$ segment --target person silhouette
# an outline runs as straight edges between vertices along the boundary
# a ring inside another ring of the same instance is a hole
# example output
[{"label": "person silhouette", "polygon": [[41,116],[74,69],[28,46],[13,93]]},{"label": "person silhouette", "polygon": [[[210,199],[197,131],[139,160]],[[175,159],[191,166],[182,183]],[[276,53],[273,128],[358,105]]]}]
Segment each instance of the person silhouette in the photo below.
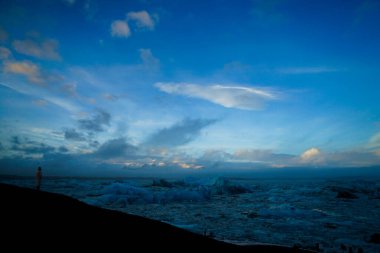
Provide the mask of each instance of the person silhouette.
[{"label": "person silhouette", "polygon": [[35,174],[36,180],[36,188],[39,192],[41,186],[42,174],[41,167],[39,166],[36,172],[36,176]]}]

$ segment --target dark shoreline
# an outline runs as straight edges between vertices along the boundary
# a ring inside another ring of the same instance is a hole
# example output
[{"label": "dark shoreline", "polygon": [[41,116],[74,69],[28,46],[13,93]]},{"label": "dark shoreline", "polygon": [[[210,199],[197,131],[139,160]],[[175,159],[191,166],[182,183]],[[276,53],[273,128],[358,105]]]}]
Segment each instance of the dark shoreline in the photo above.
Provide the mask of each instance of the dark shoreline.
[{"label": "dark shoreline", "polygon": [[95,250],[104,249],[112,251],[120,250],[130,252],[142,251],[155,249],[159,251],[193,251],[197,252],[207,250],[214,252],[311,252],[282,246],[261,245],[241,246],[218,241],[157,221],[129,214],[88,205],[70,197],[58,194],[34,190],[0,183],[1,216],[2,240],[3,248],[12,247],[12,251],[26,247],[37,249],[49,249],[48,245],[53,245],[52,252],[65,248],[75,251],[76,248],[84,248],[88,250]]}]

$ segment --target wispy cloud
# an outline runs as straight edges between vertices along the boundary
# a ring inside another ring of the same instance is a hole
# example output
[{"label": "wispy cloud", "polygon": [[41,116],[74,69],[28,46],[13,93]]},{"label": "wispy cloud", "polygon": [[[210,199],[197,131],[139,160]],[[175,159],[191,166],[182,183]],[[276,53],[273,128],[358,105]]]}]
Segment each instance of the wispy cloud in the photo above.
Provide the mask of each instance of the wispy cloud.
[{"label": "wispy cloud", "polygon": [[111,35],[114,37],[121,37],[128,38],[131,34],[131,32],[129,26],[127,22],[123,20],[116,20],[111,23]]},{"label": "wispy cloud", "polygon": [[108,93],[103,93],[102,96],[103,98],[109,101],[112,101],[113,102],[118,100],[119,98],[119,96]]},{"label": "wispy cloud", "polygon": [[76,89],[76,83],[67,83],[63,85],[62,86],[61,88],[63,92],[67,95],[71,97],[77,97],[78,95]]},{"label": "wispy cloud", "polygon": [[71,101],[53,95],[48,92],[47,93],[47,89],[36,89],[30,85],[24,85],[21,83],[16,82],[8,83],[3,83],[3,81],[0,85],[8,88],[18,93],[33,97],[34,98],[39,97],[44,100],[67,111],[71,113],[77,113],[81,111],[82,111],[82,107],[78,106],[78,104],[74,103]]},{"label": "wispy cloud", "polygon": [[35,106],[43,107],[47,106],[49,103],[49,102],[43,99],[35,99],[37,100],[33,100],[33,104],[37,105]]},{"label": "wispy cloud", "polygon": [[12,55],[12,53],[8,48],[4,47],[1,47],[0,45],[0,60],[5,60],[9,59]]},{"label": "wispy cloud", "polygon": [[69,112],[74,113],[81,111],[81,107],[80,107],[76,104],[66,99],[58,97],[56,96],[48,95],[43,97],[45,98],[44,99],[53,104]]},{"label": "wispy cloud", "polygon": [[224,85],[215,84],[213,85],[204,85],[185,83],[156,83],[155,86],[162,91],[170,94],[174,94],[203,99],[228,108],[234,108],[246,110],[258,110],[263,108],[264,104],[268,101],[278,99],[278,93],[268,89],[250,87],[246,86]]},{"label": "wispy cloud", "polygon": [[379,132],[375,134],[369,139],[368,146],[370,148],[380,148],[380,132]]},{"label": "wispy cloud", "polygon": [[216,120],[204,119],[184,119],[184,120],[170,127],[162,129],[150,136],[144,144],[148,146],[163,147],[172,147],[181,146],[186,144],[192,141],[197,138],[200,134],[202,129],[216,122]]},{"label": "wispy cloud", "polygon": [[160,66],[160,62],[158,58],[154,57],[151,51],[151,49],[139,49],[140,54],[140,58],[142,61],[143,65],[151,69],[152,70],[159,70]]},{"label": "wispy cloud", "polygon": [[275,69],[275,72],[282,74],[314,74],[325,73],[341,71],[339,69],[330,67],[322,66],[316,66],[314,67],[293,67],[279,68]]},{"label": "wispy cloud", "polygon": [[140,28],[146,28],[150,30],[154,30],[155,26],[155,22],[153,18],[151,17],[147,11],[143,10],[144,11],[134,12],[128,12],[127,15],[127,20],[133,21],[135,22],[137,27]]},{"label": "wispy cloud", "polygon": [[58,52],[58,41],[53,39],[47,39],[39,41],[34,40],[30,39],[25,39],[27,40],[16,40],[12,42],[13,47],[18,53],[26,55],[35,57],[40,59],[53,60],[61,60],[61,56]]}]

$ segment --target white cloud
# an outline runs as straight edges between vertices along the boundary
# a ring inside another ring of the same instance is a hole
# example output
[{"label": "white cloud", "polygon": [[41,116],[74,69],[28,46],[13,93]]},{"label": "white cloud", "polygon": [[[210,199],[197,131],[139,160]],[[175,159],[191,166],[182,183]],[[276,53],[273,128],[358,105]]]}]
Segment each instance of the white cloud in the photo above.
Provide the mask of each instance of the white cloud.
[{"label": "white cloud", "polygon": [[144,11],[134,12],[128,12],[127,15],[127,20],[135,21],[138,28],[146,28],[150,30],[154,30],[155,26],[155,22],[152,18],[147,11],[143,10]]},{"label": "white cloud", "polygon": [[127,22],[122,20],[116,20],[112,22],[111,27],[111,35],[114,37],[122,37],[126,38],[130,36],[131,34],[131,32],[129,26]]},{"label": "white cloud", "polygon": [[336,72],[340,70],[338,69],[329,67],[321,66],[318,66],[314,67],[293,67],[283,68],[279,68],[275,70],[277,73],[284,74],[316,74],[321,73]]},{"label": "white cloud", "polygon": [[12,42],[13,47],[18,53],[23,54],[41,59],[52,60],[61,60],[61,57],[57,51],[58,49],[58,41],[53,39],[47,39],[39,42],[29,39],[25,39],[27,40],[16,40]]},{"label": "white cloud", "polygon": [[228,108],[234,108],[246,110],[257,110],[261,109],[266,101],[270,100],[274,100],[278,98],[277,93],[261,88],[257,88],[241,86],[231,86],[215,84],[213,85],[204,85],[185,83],[156,83],[155,86],[162,91],[170,94],[174,94],[203,99]]},{"label": "white cloud", "polygon": [[82,108],[73,103],[72,104],[69,100],[55,96],[45,96],[44,99],[49,102],[69,112],[74,113],[80,112]]},{"label": "white cloud", "polygon": [[12,54],[10,50],[8,48],[4,47],[1,47],[0,45],[0,60],[5,60],[9,59]]},{"label": "white cloud", "polygon": [[312,147],[314,148],[311,148],[305,151],[301,156],[301,160],[304,161],[309,161],[313,160],[318,157],[321,153],[321,152],[318,148]]}]

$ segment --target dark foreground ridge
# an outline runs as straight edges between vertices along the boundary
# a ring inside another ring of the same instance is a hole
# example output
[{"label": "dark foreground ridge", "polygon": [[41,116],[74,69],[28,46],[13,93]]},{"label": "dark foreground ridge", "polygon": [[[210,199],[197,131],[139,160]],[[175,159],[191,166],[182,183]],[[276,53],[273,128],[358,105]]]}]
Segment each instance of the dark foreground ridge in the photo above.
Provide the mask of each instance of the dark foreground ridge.
[{"label": "dark foreground ridge", "polygon": [[311,252],[287,247],[262,245],[248,246],[240,246],[218,241],[154,220],[88,205],[75,199],[63,195],[33,190],[5,184],[0,184],[1,220],[2,247],[6,249],[11,246],[12,252],[17,252],[17,249],[26,248],[52,252],[67,250],[75,252],[79,249],[93,250],[109,252],[117,251],[128,252],[206,252],[263,252]]}]

